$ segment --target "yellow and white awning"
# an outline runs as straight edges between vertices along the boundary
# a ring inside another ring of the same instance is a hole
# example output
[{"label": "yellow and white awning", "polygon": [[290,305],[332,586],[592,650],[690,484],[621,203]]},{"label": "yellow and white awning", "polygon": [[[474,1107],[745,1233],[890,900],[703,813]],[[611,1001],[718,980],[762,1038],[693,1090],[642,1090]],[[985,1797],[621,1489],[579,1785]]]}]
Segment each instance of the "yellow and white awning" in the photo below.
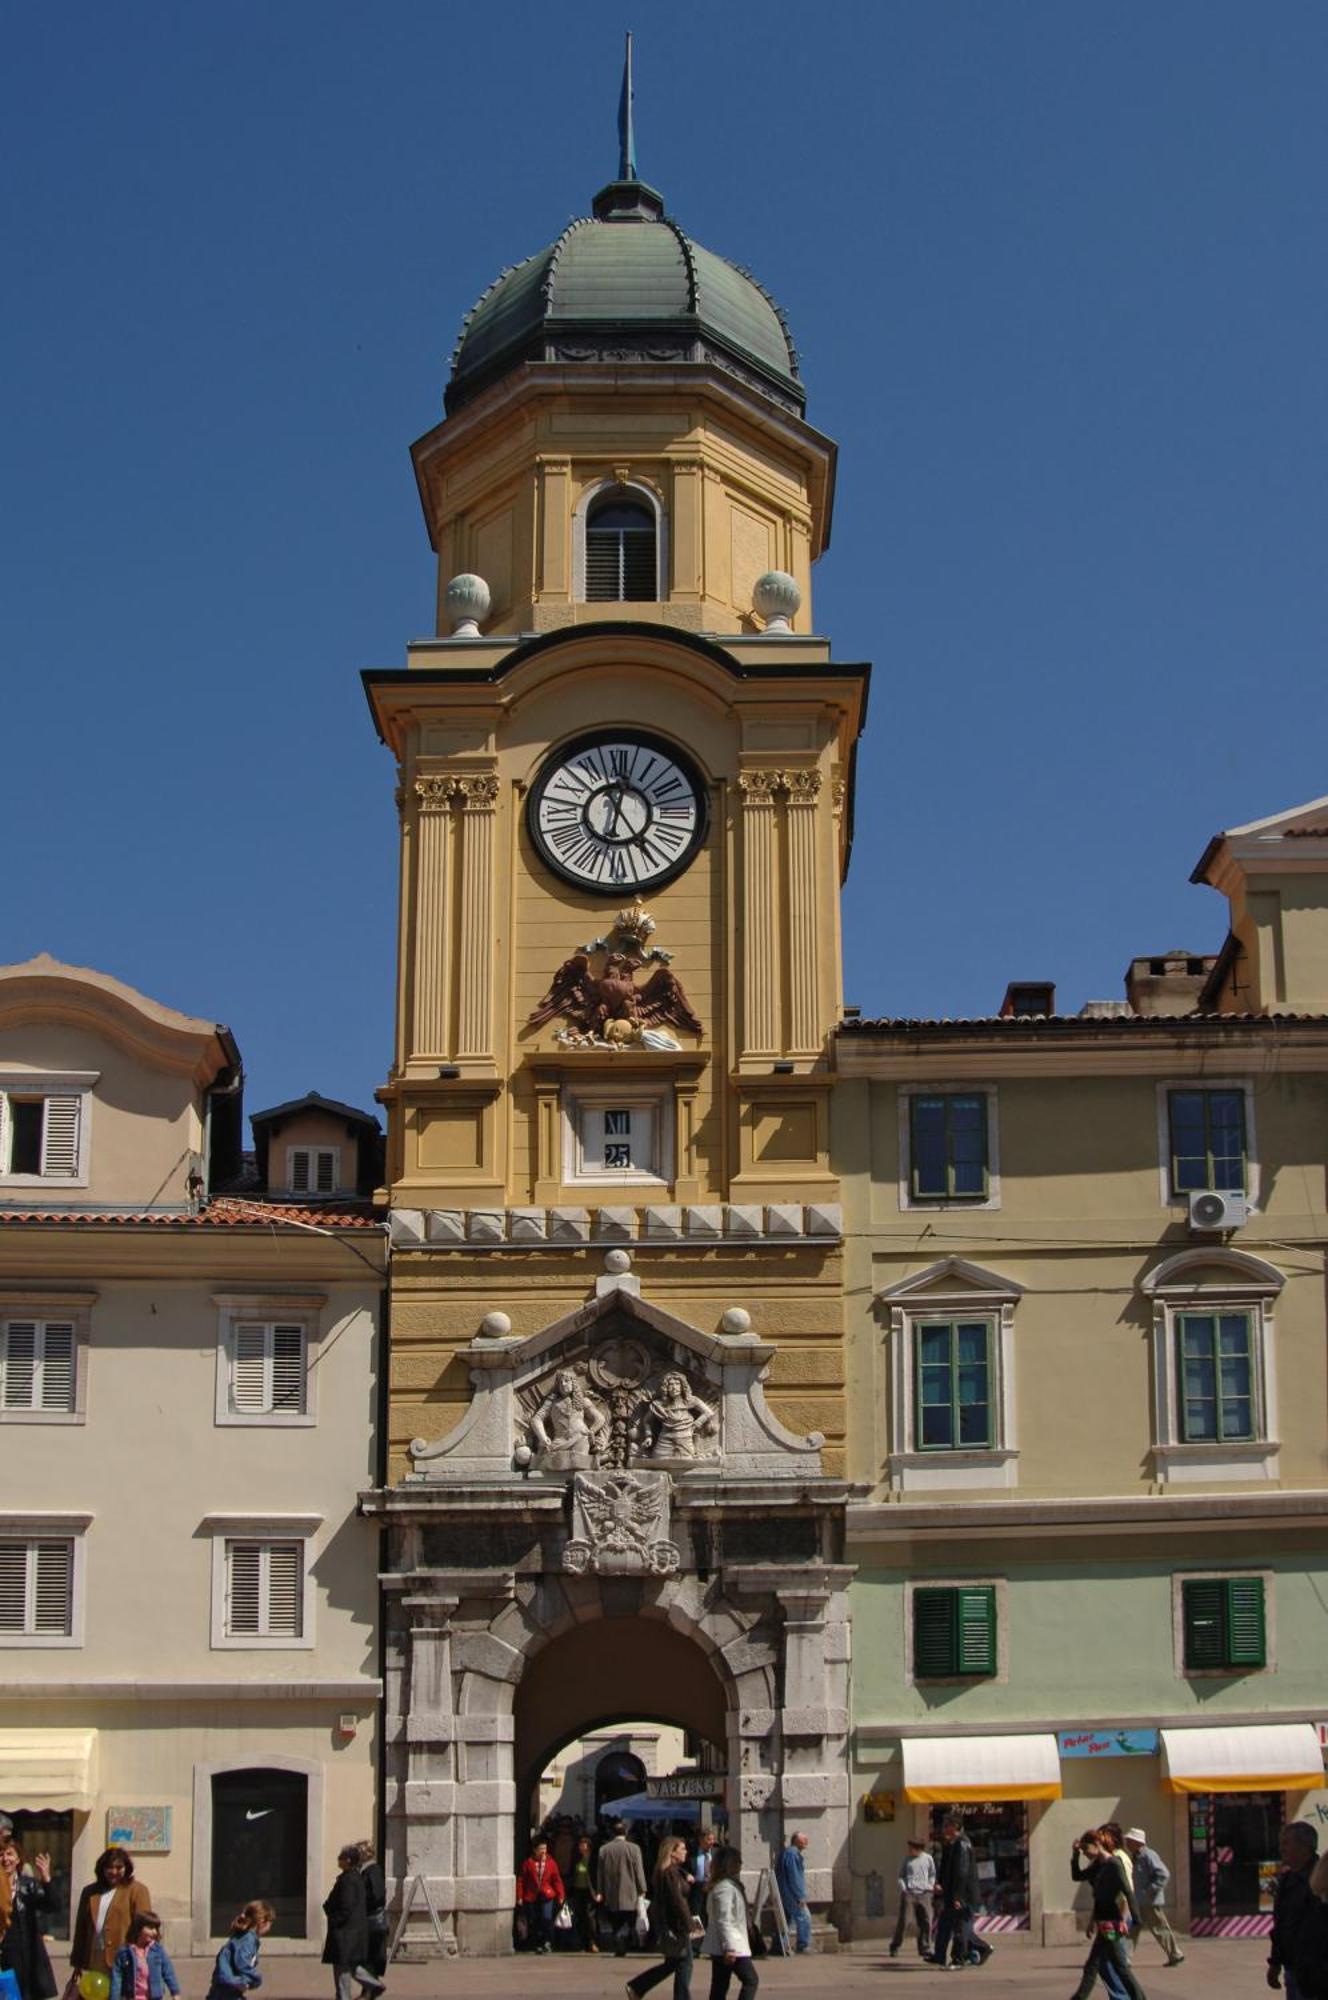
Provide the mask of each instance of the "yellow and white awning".
[{"label": "yellow and white awning", "polygon": [[1308,1722],[1243,1726],[1178,1728],[1161,1730],[1165,1776],[1172,1792],[1291,1791],[1321,1787],[1324,1782],[1324,1761],[1316,1727]]},{"label": "yellow and white awning", "polygon": [[991,1800],[1049,1800],[1061,1797],[1060,1763],[1056,1736],[1049,1734],[976,1736],[952,1735],[939,1738],[904,1738],[901,1743],[905,1800],[917,1804],[941,1804]]},{"label": "yellow and white awning", "polygon": [[0,1806],[10,1810],[91,1810],[95,1793],[94,1770],[98,1731],[91,1729],[11,1729],[0,1729]]}]

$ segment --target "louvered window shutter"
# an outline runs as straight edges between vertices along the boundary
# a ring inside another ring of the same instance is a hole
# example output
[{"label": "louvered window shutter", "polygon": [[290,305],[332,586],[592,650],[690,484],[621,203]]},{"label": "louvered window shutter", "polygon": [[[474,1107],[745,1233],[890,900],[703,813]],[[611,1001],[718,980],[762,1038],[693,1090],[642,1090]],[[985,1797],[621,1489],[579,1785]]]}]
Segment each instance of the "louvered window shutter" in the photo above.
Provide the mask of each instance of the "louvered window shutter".
[{"label": "louvered window shutter", "polygon": [[269,1328],[263,1323],[239,1322],[234,1326],[231,1386],[231,1407],[235,1413],[264,1414],[271,1407],[268,1386],[268,1368]]},{"label": "louvered window shutter", "polygon": [[45,1411],[72,1412],[75,1407],[75,1330],[72,1323],[46,1322],[42,1330],[39,1395],[39,1407]]},{"label": "louvered window shutter", "polygon": [[35,1576],[33,1595],[33,1631],[38,1634],[53,1636],[68,1636],[72,1629],[73,1544],[68,1541],[41,1541],[32,1545]]},{"label": "louvered window shutter", "polygon": [[1263,1579],[1258,1577],[1230,1578],[1226,1582],[1227,1612],[1227,1663],[1233,1667],[1263,1667],[1266,1663],[1266,1629]]},{"label": "louvered window shutter", "polygon": [[657,594],[656,565],[656,538],[653,530],[639,531],[629,530],[622,533],[622,598],[626,601],[654,601]]},{"label": "louvered window shutter", "polygon": [[1184,1646],[1184,1664],[1187,1669],[1221,1668],[1226,1665],[1226,1588],[1223,1579],[1186,1579],[1182,1587]]},{"label": "louvered window shutter", "polygon": [[28,1546],[24,1541],[0,1541],[0,1633],[24,1634],[27,1624],[27,1598]]},{"label": "louvered window shutter", "polygon": [[0,1331],[0,1406],[7,1410],[26,1410],[33,1408],[36,1386],[38,1329],[35,1322],[9,1321]]},{"label": "louvered window shutter", "polygon": [[992,1585],[958,1590],[958,1672],[970,1675],[993,1675],[996,1671],[996,1625],[995,1592]]},{"label": "louvered window shutter", "polygon": [[246,1636],[260,1634],[262,1545],[255,1542],[229,1542],[226,1550],[227,1588],[226,1628],[228,1636]]},{"label": "louvered window shutter", "polygon": [[54,1178],[72,1178],[77,1176],[79,1163],[79,1142],[81,1099],[78,1095],[53,1095],[46,1098],[42,1145],[42,1176]]},{"label": "louvered window shutter", "polygon": [[586,536],[586,596],[588,601],[618,601],[622,596],[619,534],[612,530],[588,530]]},{"label": "louvered window shutter", "polygon": [[957,1671],[956,1623],[956,1591],[948,1588],[924,1588],[915,1590],[913,1597],[914,1657],[914,1674],[917,1679],[951,1676]]},{"label": "louvered window shutter", "polygon": [[303,1579],[302,1544],[293,1542],[269,1544],[266,1549],[268,1576],[267,1582],[266,1631],[269,1636],[302,1637]]},{"label": "louvered window shutter", "polygon": [[289,1184],[293,1192],[308,1192],[310,1188],[311,1174],[311,1156],[308,1149],[292,1149],[290,1156],[290,1167]]},{"label": "louvered window shutter", "polygon": [[276,1325],[271,1329],[272,1343],[271,1409],[275,1412],[303,1412],[305,1405],[305,1350],[304,1329],[298,1325]]},{"label": "louvered window shutter", "polygon": [[336,1177],[336,1154],[331,1150],[319,1150],[316,1155],[316,1188],[318,1193],[330,1193],[334,1190]]}]

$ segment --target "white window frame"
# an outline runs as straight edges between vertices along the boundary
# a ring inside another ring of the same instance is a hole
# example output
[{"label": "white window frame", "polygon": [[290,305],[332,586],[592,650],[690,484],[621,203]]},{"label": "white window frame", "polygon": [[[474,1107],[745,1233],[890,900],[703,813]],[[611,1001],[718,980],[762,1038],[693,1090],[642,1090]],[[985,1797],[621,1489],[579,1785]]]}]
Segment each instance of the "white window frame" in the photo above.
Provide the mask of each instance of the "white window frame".
[{"label": "white window frame", "polygon": [[0,1293],[0,1354],[5,1346],[5,1329],[10,1321],[73,1325],[73,1407],[65,1410],[34,1408],[6,1408],[0,1399],[0,1425],[80,1425],[86,1422],[87,1369],[92,1307],[96,1298],[95,1292],[36,1292],[28,1293]]},{"label": "white window frame", "polygon": [[61,1635],[34,1633],[19,1634],[0,1632],[0,1650],[19,1649],[81,1649],[85,1642],[86,1565],[86,1532],[94,1517],[89,1513],[53,1512],[0,1512],[0,1540],[31,1542],[43,1540],[67,1541],[72,1545],[72,1565],[69,1633]]},{"label": "white window frame", "polygon": [[[596,501],[607,491],[620,491],[638,499],[649,508],[654,518],[656,535],[656,599],[643,601],[662,603],[669,600],[669,571],[668,515],[658,491],[638,479],[625,479],[609,476],[596,481],[584,489],[574,509],[572,520],[572,596],[575,603],[588,603],[586,576],[587,561],[586,542],[588,516]],[[616,600],[594,600],[598,603],[611,604]]]},{"label": "white window frame", "polygon": [[[1215,1244],[1195,1247],[1165,1260],[1144,1278],[1141,1289],[1152,1302],[1153,1458],[1157,1478],[1166,1483],[1269,1480],[1276,1477],[1279,1451],[1275,1354],[1275,1304],[1285,1282],[1284,1273],[1252,1254]],[[1177,1361],[1177,1318],[1184,1313],[1211,1313],[1226,1311],[1249,1313],[1252,1325],[1254,1422],[1256,1435],[1253,1440],[1189,1442],[1182,1437],[1181,1394]]]},{"label": "white window frame", "polygon": [[[959,1258],[949,1258],[877,1294],[889,1317],[889,1424],[887,1470],[892,1490],[903,1491],[1012,1488],[1017,1485],[1019,1451],[1016,1432],[1014,1327],[1016,1310],[1024,1289],[1013,1281]],[[991,1321],[993,1443],[989,1446],[922,1450],[917,1444],[915,1351],[918,1327],[929,1320],[979,1317]]]},{"label": "white window frame", "polygon": [[1172,1077],[1157,1084],[1156,1093],[1160,1203],[1167,1210],[1188,1210],[1188,1192],[1173,1193],[1171,1189],[1171,1157],[1170,1094],[1174,1091],[1239,1091],[1243,1094],[1246,1154],[1246,1200],[1250,1214],[1258,1212],[1260,1191],[1260,1169],[1255,1118],[1254,1088],[1248,1077],[1213,1076],[1206,1074]]},{"label": "white window frame", "polygon": [[[200,1527],[212,1540],[211,1595],[211,1649],[230,1651],[311,1651],[315,1648],[313,1563],[315,1538],[324,1518],[320,1515],[264,1515],[218,1514],[205,1517]],[[302,1632],[298,1638],[285,1635],[231,1634],[227,1628],[229,1568],[228,1551],[231,1542],[300,1543],[302,1576]]]},{"label": "white window frame", "polygon": [[[327,1302],[326,1294],[224,1293],[212,1295],[220,1313],[215,1392],[215,1424],[223,1427],[310,1428],[317,1423],[316,1390],[321,1314]],[[302,1411],[242,1411],[232,1408],[232,1387],[238,1325],[253,1322],[301,1326],[304,1333],[304,1407]]]},{"label": "white window frame", "polygon": [[[320,1196],[329,1197],[340,1192],[341,1150],[340,1145],[325,1145],[307,1142],[287,1146],[285,1189],[292,1194],[298,1193],[315,1200]],[[295,1178],[295,1158],[302,1153],[310,1157],[312,1173],[311,1185],[304,1189],[297,1189]],[[332,1188],[325,1190],[317,1188],[316,1162],[319,1155],[328,1155],[332,1161]]]},{"label": "white window frame", "polygon": [[[88,1186],[93,1093],[100,1072],[0,1071],[0,1190],[11,1188],[69,1189]],[[78,1156],[76,1172],[72,1175],[10,1173],[9,1168],[11,1133],[9,1099],[71,1097],[79,1098]]]},{"label": "white window frame", "polygon": [[[998,1093],[995,1083],[939,1081],[898,1086],[897,1095],[898,1121],[898,1195],[900,1211],[923,1211],[931,1213],[988,1212],[1001,1209],[1000,1144]],[[982,1096],[986,1102],[987,1166],[987,1196],[948,1198],[913,1195],[911,1181],[911,1100],[916,1097],[945,1097],[949,1096]]]},{"label": "white window frame", "polygon": [[[988,1575],[918,1576],[907,1580],[904,1595],[904,1640],[903,1685],[929,1688],[944,1686],[979,1687],[1008,1684],[1010,1659],[1008,1580],[1003,1576]],[[993,1588],[996,1620],[996,1671],[994,1675],[963,1675],[929,1676],[919,1680],[914,1673],[914,1593],[920,1589],[974,1589]]]},{"label": "white window frame", "polygon": [[[661,1188],[671,1184],[674,1176],[674,1094],[671,1087],[642,1084],[638,1079],[624,1079],[621,1084],[570,1086],[563,1094],[563,1180],[569,1185],[609,1188]],[[607,1109],[649,1110],[654,1118],[653,1168],[614,1170],[596,1164],[587,1166],[584,1155],[584,1114],[601,1113]]]},{"label": "white window frame", "polygon": [[[1171,1599],[1174,1673],[1178,1679],[1231,1681],[1236,1676],[1243,1678],[1276,1672],[1278,1662],[1276,1613],[1275,1572],[1255,1564],[1230,1563],[1221,1568],[1189,1569],[1173,1572],[1171,1578]],[[1263,1667],[1188,1667],[1185,1663],[1184,1585],[1188,1581],[1227,1581],[1236,1578],[1258,1578],[1263,1584],[1265,1659]]]}]

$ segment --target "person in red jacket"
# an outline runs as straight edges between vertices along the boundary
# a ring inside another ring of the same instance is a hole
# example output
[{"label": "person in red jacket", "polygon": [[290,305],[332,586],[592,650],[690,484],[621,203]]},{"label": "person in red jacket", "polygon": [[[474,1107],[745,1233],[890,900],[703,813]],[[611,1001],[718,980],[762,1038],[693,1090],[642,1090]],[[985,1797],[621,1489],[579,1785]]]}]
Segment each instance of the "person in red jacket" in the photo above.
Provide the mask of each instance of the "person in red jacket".
[{"label": "person in red jacket", "polygon": [[557,1864],[549,1854],[547,1841],[541,1837],[532,1842],[531,1854],[522,1864],[518,1879],[517,1900],[528,1917],[530,1941],[537,1952],[547,1953],[552,1950],[554,1919],[557,1909],[565,1898],[565,1890]]}]

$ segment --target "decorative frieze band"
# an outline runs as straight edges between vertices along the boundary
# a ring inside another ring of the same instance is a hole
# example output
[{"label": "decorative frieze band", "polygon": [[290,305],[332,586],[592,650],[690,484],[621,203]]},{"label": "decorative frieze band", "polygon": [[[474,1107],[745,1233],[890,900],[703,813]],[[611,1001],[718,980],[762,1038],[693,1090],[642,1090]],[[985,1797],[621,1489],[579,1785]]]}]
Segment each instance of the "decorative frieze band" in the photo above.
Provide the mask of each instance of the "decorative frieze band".
[{"label": "decorative frieze band", "polygon": [[790,1240],[837,1241],[842,1237],[842,1207],[837,1203],[618,1207],[591,1209],[577,1206],[542,1208],[524,1207],[475,1210],[394,1208],[389,1215],[389,1235],[396,1248],[437,1247],[475,1248],[506,1245],[564,1247],[570,1244],[666,1243],[686,1240],[693,1243],[789,1244]]}]

